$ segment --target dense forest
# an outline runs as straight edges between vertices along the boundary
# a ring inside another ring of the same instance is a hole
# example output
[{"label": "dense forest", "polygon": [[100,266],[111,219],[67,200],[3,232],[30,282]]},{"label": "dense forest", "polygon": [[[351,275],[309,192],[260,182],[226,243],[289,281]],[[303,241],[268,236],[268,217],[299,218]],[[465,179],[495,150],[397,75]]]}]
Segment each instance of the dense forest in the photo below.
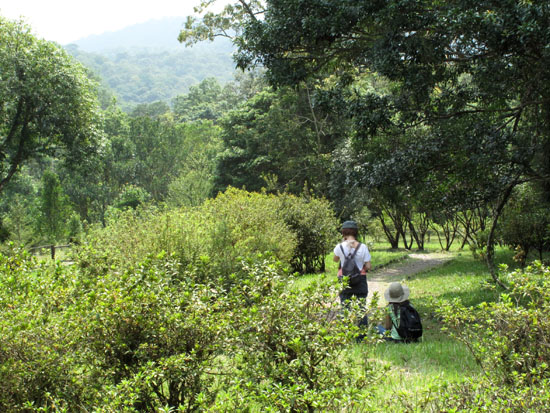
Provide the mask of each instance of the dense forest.
[{"label": "dense forest", "polygon": [[119,31],[90,36],[65,46],[66,50],[94,74],[101,87],[99,98],[103,108],[107,107],[115,96],[119,107],[128,112],[139,104],[160,101],[168,102],[175,97],[189,92],[189,87],[197,84],[207,78],[214,77],[221,85],[233,80],[234,66],[232,58],[234,46],[228,39],[219,38],[212,42],[204,42],[189,48],[183,47],[177,40],[177,34],[182,25],[184,18],[173,17],[150,21],[128,27]]},{"label": "dense forest", "polygon": [[[13,411],[386,411],[394,403],[395,411],[474,411],[484,405],[515,411],[541,411],[548,400],[550,326],[547,259],[550,248],[550,65],[549,2],[390,1],[365,3],[310,0],[258,1],[236,1],[217,14],[207,12],[201,19],[189,18],[179,34],[181,48],[219,37],[229,38],[237,71],[227,71],[228,42],[217,52],[112,50],[101,55],[37,39],[25,23],[0,18],[0,289],[0,410]],[[355,219],[371,248],[385,244],[390,251],[426,250],[436,242],[438,250],[467,252],[484,265],[483,293],[488,279],[487,302],[468,304],[455,300],[424,303],[429,325],[464,344],[483,371],[471,382],[435,384],[415,400],[378,395],[378,367],[368,355],[354,354],[353,345],[376,348],[381,339],[358,329],[352,319],[361,309],[354,305],[335,319],[320,314],[341,311],[333,301],[336,285],[298,282],[327,270],[325,259],[337,241],[340,221]],[[42,246],[68,246],[64,262],[38,259]],[[515,272],[500,266],[499,255],[511,255]],[[355,345],[360,332],[365,342]]]}]

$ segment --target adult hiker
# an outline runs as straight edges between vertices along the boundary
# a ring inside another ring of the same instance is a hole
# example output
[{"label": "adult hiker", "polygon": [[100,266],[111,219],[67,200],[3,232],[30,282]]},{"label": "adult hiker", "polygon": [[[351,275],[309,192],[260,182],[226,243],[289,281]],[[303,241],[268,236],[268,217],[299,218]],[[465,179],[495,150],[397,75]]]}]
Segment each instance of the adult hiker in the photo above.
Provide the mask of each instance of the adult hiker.
[{"label": "adult hiker", "polygon": [[366,245],[358,241],[358,227],[356,222],[351,220],[343,222],[341,230],[343,240],[334,249],[334,255],[333,260],[340,263],[340,268],[337,276],[345,283],[345,287],[339,294],[341,303],[346,306],[346,302],[355,297],[359,300],[360,307],[365,310],[365,313],[359,323],[359,327],[368,325],[368,319],[366,314],[366,301],[368,293],[368,287],[366,274],[371,268],[371,255]]}]

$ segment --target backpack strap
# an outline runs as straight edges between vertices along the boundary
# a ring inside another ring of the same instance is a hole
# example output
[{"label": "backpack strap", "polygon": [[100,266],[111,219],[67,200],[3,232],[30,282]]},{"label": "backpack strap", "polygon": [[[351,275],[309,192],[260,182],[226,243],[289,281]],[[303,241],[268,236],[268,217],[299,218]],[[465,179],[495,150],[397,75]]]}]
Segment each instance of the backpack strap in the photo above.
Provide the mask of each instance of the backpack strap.
[{"label": "backpack strap", "polygon": [[358,251],[361,245],[361,244],[362,243],[358,242],[356,247],[355,250],[351,256],[351,258],[354,258]]},{"label": "backpack strap", "polygon": [[387,308],[390,313],[390,318],[392,323],[396,330],[398,330],[398,326],[396,324],[394,320],[394,318],[398,320],[400,324],[401,306],[399,306],[398,313],[399,314],[395,314],[394,312],[395,306],[392,304],[390,304],[391,308]]}]

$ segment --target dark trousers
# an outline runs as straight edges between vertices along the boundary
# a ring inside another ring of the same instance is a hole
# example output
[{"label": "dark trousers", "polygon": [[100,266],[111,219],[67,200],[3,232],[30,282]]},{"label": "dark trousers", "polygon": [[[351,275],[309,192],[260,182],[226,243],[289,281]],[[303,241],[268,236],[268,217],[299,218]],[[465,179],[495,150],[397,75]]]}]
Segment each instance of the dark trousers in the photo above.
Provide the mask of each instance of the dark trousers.
[{"label": "dark trousers", "polygon": [[359,305],[363,315],[359,321],[358,326],[366,328],[368,326],[367,303],[366,298],[367,300],[368,293],[357,293],[345,290],[340,293],[340,299],[343,307],[349,307],[349,302],[353,297],[357,297]]}]

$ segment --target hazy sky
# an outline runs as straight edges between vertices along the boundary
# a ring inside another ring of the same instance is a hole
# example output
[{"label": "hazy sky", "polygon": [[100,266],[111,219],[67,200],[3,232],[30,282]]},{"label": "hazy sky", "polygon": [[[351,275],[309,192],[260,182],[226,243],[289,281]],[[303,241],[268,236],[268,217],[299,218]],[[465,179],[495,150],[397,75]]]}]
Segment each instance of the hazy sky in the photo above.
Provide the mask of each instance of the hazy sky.
[{"label": "hazy sky", "polygon": [[[55,41],[61,44],[66,44],[92,34],[98,34],[108,31],[114,31],[130,25],[168,16],[187,16],[193,14],[193,7],[199,4],[201,0],[95,0],[91,1],[71,0],[0,0],[0,15],[12,19],[18,19],[21,15],[31,27],[34,34],[47,40]],[[219,3],[228,3],[228,0],[218,0]]]}]

